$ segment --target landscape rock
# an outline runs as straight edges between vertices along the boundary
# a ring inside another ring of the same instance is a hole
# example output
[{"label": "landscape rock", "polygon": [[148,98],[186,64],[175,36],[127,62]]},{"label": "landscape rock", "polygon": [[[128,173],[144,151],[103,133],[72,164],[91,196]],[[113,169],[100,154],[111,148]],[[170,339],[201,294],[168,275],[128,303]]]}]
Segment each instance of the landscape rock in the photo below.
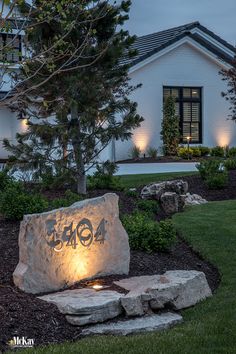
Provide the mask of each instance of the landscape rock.
[{"label": "landscape rock", "polygon": [[171,215],[176,213],[179,212],[183,211],[185,203],[185,199],[180,195],[176,194],[178,193],[170,192],[166,192],[161,195],[160,202],[162,208],[167,215]]},{"label": "landscape rock", "polygon": [[[157,303],[160,298],[163,306],[167,303],[171,303],[174,309],[178,310],[190,307],[207,298],[213,295],[207,281],[205,274],[202,272],[191,270],[193,271],[176,270],[174,271],[168,271],[163,275],[169,280],[169,284],[162,284],[161,288],[159,288],[159,293],[157,299]],[[157,309],[155,300],[151,302],[151,309]],[[165,299],[162,303],[162,298],[166,298],[166,302]],[[151,290],[149,294],[153,295]],[[171,283],[172,285],[172,290],[171,287]]]},{"label": "landscape rock", "polygon": [[114,282],[114,284],[130,292],[126,295],[135,294],[138,296],[146,292],[146,290],[153,287],[156,288],[159,286],[161,276],[159,275],[145,275],[141,276],[138,276],[127,278],[122,279]]},{"label": "landscape rock", "polygon": [[183,196],[185,201],[185,205],[189,206],[193,205],[197,205],[204,204],[208,203],[206,199],[202,198],[200,195],[187,193],[187,194]]},{"label": "landscape rock", "polygon": [[158,183],[153,183],[144,187],[141,192],[141,197],[144,199],[154,199],[159,201],[162,208],[167,215],[171,215],[175,213],[183,211],[184,207],[190,205],[195,205],[204,204],[208,202],[200,196],[195,194],[188,193],[188,182],[181,180],[174,180],[172,181],[166,181]]},{"label": "landscape rock", "polygon": [[110,193],[100,197],[86,200],[78,202],[69,207],[38,214],[26,215],[21,223],[19,238],[19,244],[20,260],[14,272],[13,276],[15,285],[26,292],[33,293],[40,293],[54,291],[65,288],[80,280],[109,275],[114,274],[128,274],[129,269],[130,255],[128,236],[119,219],[118,195]]},{"label": "landscape rock", "polygon": [[107,334],[110,335],[126,335],[139,333],[143,333],[153,331],[160,331],[168,328],[182,322],[182,317],[178,314],[168,312],[163,314],[159,315],[146,316],[125,321],[119,321],[114,323],[100,324],[87,328],[82,331],[82,336]]},{"label": "landscape rock", "polygon": [[141,193],[141,197],[144,199],[155,199],[160,200],[161,197],[163,193],[168,192],[173,192],[179,195],[186,194],[188,191],[188,184],[186,181],[180,180],[174,180],[172,181],[166,181],[158,183],[153,183],[146,186],[142,189]]},{"label": "landscape rock", "polygon": [[138,296],[127,295],[121,298],[121,304],[125,311],[127,316],[130,317],[136,316],[140,316],[144,315],[145,311],[142,301],[141,296],[142,295]]},{"label": "landscape rock", "polygon": [[208,284],[204,272],[192,271],[177,270],[175,271],[168,271],[162,276],[158,275],[135,277],[125,279],[115,282],[116,285],[130,292],[126,296],[140,297],[143,304],[147,302],[152,310],[162,309],[166,306],[171,306],[172,308],[177,310],[189,307],[194,305],[198,302],[212,295],[211,290]]},{"label": "landscape rock", "polygon": [[58,308],[60,312],[66,315],[67,321],[73,325],[81,326],[93,323],[102,322],[114,318],[118,316],[122,313],[122,308],[120,300],[123,295],[117,292],[108,290],[102,291],[96,291],[92,289],[77,289],[73,290],[68,290],[61,292],[54,293],[47,295],[45,295],[38,298],[47,302],[55,304]]}]

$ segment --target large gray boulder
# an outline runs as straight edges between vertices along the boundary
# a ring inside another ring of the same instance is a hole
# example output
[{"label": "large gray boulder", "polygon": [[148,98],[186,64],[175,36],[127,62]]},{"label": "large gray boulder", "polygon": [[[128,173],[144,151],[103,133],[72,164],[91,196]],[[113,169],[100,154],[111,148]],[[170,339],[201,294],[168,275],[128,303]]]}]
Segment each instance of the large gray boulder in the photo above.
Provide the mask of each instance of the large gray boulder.
[{"label": "large gray boulder", "polygon": [[166,181],[158,183],[152,183],[144,187],[141,192],[141,197],[144,199],[153,199],[160,200],[161,196],[166,192],[171,192],[175,193],[179,195],[186,194],[188,191],[188,184],[186,181],[180,180],[175,180],[171,181]]},{"label": "large gray boulder", "polygon": [[61,292],[54,293],[47,295],[42,296],[38,298],[47,302],[55,304],[58,308],[60,312],[66,315],[67,321],[73,325],[78,326],[83,326],[89,324],[101,322],[114,318],[118,316],[122,313],[122,307],[120,301],[122,294],[114,291],[104,290],[106,291],[96,291],[92,289],[87,289],[86,288],[82,289],[68,290]]},{"label": "large gray boulder", "polygon": [[185,200],[183,196],[178,194],[174,192],[166,192],[162,194],[160,198],[160,203],[162,208],[167,215],[171,215],[175,213],[183,211],[185,204]]},{"label": "large gray boulder", "polygon": [[86,279],[114,274],[128,274],[129,270],[130,254],[128,236],[119,219],[118,195],[110,193],[98,198],[84,200],[76,203],[69,207],[55,210],[39,214],[26,215],[21,223],[19,238],[19,263],[14,272],[13,277],[15,285],[26,292],[33,293],[38,293],[54,291],[65,288],[81,280]]},{"label": "large gray boulder", "polygon": [[164,308],[168,304],[172,305],[173,309],[178,310],[186,308],[193,306],[199,302],[213,295],[209,286],[204,273],[196,271],[187,271],[177,270],[175,271],[167,271],[164,275],[169,282],[163,284],[156,289],[153,288],[148,290],[148,294],[153,298],[150,303],[150,307],[155,310],[157,309]]},{"label": "large gray boulder", "polygon": [[[175,309],[178,310],[192,306],[198,302],[212,295],[212,293],[205,276],[204,272],[192,271],[177,270],[175,271],[168,271],[163,275],[157,275],[134,277],[121,280],[115,282],[116,285],[130,292],[121,300],[124,302],[126,297],[136,299],[134,298],[141,299],[143,304],[143,308],[147,307],[147,303],[153,311],[165,308],[165,306],[170,306]],[[129,315],[132,309],[129,306]]]}]

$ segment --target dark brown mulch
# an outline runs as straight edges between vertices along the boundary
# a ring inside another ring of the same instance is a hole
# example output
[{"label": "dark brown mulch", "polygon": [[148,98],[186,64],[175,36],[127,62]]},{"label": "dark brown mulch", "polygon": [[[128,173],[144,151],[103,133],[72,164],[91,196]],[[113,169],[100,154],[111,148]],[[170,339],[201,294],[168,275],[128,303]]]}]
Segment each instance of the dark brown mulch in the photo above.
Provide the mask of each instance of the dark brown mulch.
[{"label": "dark brown mulch", "polygon": [[[63,315],[59,313],[56,306],[40,301],[36,296],[24,293],[15,287],[12,280],[12,274],[18,262],[18,244],[19,222],[13,222],[0,220],[0,316],[0,351],[7,349],[6,342],[13,338],[13,336],[26,337],[34,339],[37,345],[52,343],[60,343],[66,341],[72,341],[78,338],[81,330],[68,324]],[[191,270],[194,269],[203,271],[206,275],[210,286],[213,291],[216,289],[220,281],[220,277],[216,268],[196,254],[192,250],[183,240],[179,240],[176,245],[170,253],[165,253],[147,254],[143,252],[131,252],[131,263],[129,276],[163,273],[168,270],[181,269]],[[113,281],[124,277],[122,276],[113,276],[100,279],[103,284],[115,290],[120,290],[119,288],[111,285]],[[72,288],[87,285],[85,284],[78,284]]]},{"label": "dark brown mulch", "polygon": [[0,350],[8,349],[6,343],[15,336],[33,338],[37,345],[43,344],[64,342],[63,341],[76,339],[79,334],[79,330],[69,325],[62,314],[60,314],[56,307],[39,300],[34,295],[26,294],[15,287],[12,280],[12,274],[18,262],[18,244],[19,222],[11,222],[0,220],[0,309]]},{"label": "dark brown mulch", "polygon": [[[133,211],[136,207],[136,199],[128,195],[122,191],[117,191],[115,192],[119,197],[119,207],[120,213],[124,214],[129,214],[133,212]],[[113,193],[113,191],[109,190],[92,190],[88,192],[88,194],[89,198],[93,198],[95,197],[104,195],[106,193]]]},{"label": "dark brown mulch", "polygon": [[127,164],[146,163],[161,163],[180,162],[186,162],[184,163],[193,162],[198,162],[202,160],[210,159],[212,157],[201,157],[195,158],[188,160],[179,157],[173,156],[160,156],[156,158],[146,157],[144,159],[144,157],[136,159],[129,159],[118,161],[116,162],[119,164]]},{"label": "dark brown mulch", "polygon": [[187,181],[189,185],[189,190],[191,193],[195,193],[201,195],[201,196],[209,201],[216,201],[232,199],[236,199],[236,170],[231,170],[233,171],[229,171],[229,182],[227,186],[225,188],[217,190],[209,190],[205,183],[202,181],[200,176],[199,175],[187,176],[183,177],[182,179]]},{"label": "dark brown mulch", "polygon": [[[233,171],[229,171],[229,183],[225,188],[217,190],[209,190],[206,184],[202,181],[201,177],[197,174],[190,176],[186,176],[181,178],[189,183],[189,192],[194,194],[198,194],[209,201],[216,201],[232,199],[236,199],[236,170],[231,170]],[[105,189],[103,190],[92,190],[88,191],[88,198],[92,198],[98,196],[104,195],[106,193],[111,193],[115,192],[119,197],[120,205],[120,209],[122,213],[130,213],[135,207],[135,199],[129,196],[125,193],[121,191],[116,191]],[[44,196],[51,200],[57,198],[64,197],[65,193],[65,190],[48,190],[43,192]],[[141,186],[138,190],[140,192],[141,190]],[[165,217],[161,214],[161,218]]]}]

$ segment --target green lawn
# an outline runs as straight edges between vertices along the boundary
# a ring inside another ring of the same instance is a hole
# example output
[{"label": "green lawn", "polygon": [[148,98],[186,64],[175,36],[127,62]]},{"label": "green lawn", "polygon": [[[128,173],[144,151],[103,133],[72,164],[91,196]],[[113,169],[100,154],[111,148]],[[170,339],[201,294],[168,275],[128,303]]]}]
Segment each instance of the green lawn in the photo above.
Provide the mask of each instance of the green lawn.
[{"label": "green lawn", "polygon": [[153,174],[149,174],[129,175],[125,175],[121,176],[121,180],[123,185],[127,188],[137,187],[140,186],[154,182],[163,181],[165,180],[179,178],[183,176],[192,175],[199,173],[197,172],[177,172],[173,173],[169,173]]},{"label": "green lawn", "polygon": [[198,250],[213,263],[217,265],[222,275],[222,282],[216,294],[212,297],[194,307],[182,312],[184,323],[168,331],[143,335],[124,337],[90,337],[73,344],[67,344],[23,351],[27,353],[79,353],[83,354],[90,353],[115,354],[128,353],[132,354],[143,353],[149,354],[158,353],[183,354],[236,353],[236,235],[236,201],[227,201],[225,202],[215,202],[200,206],[190,208],[185,212],[174,216],[174,223],[183,236]]}]

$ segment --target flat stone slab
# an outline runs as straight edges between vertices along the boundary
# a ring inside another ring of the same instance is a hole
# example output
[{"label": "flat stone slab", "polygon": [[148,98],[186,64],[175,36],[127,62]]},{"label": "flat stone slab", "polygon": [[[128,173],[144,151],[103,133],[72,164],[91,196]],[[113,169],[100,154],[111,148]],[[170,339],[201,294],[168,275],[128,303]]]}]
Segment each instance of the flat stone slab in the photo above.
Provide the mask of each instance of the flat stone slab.
[{"label": "flat stone slab", "polygon": [[156,288],[161,285],[160,284],[160,275],[147,275],[143,276],[138,276],[122,279],[118,281],[115,281],[114,284],[128,291],[132,291],[132,293],[137,291],[138,293],[141,290],[145,291],[147,289],[152,287]]},{"label": "flat stone slab", "polygon": [[104,334],[111,335],[126,335],[139,333],[143,333],[153,331],[158,331],[167,329],[177,324],[182,322],[182,317],[178,314],[168,312],[160,315],[156,315],[146,316],[125,321],[119,321],[115,323],[99,324],[82,330],[82,336],[93,335],[100,335]]},{"label": "flat stone slab", "polygon": [[[65,314],[68,322],[75,326],[83,326],[89,324],[100,323],[118,316],[125,312],[128,317],[144,316],[145,319],[150,319],[155,311],[158,310],[172,307],[173,309],[178,310],[192,306],[207,297],[212,295],[204,273],[196,271],[188,271],[177,270],[173,271],[168,271],[163,275],[157,275],[133,277],[114,282],[118,286],[128,291],[128,294],[122,294],[115,291],[107,290],[97,291],[93,289],[85,288],[81,289],[67,290],[39,297],[39,299],[55,304],[61,313]],[[118,332],[120,327],[116,327]],[[129,326],[126,320],[126,325]],[[108,325],[113,327],[113,324]]]},{"label": "flat stone slab", "polygon": [[120,299],[123,296],[117,292],[113,291],[96,291],[92,289],[77,289],[73,290],[68,290],[47,295],[38,298],[47,302],[55,304],[58,308],[60,312],[67,315],[66,317],[69,322],[74,325],[78,326],[82,326],[91,323],[103,322],[103,321],[119,316],[122,312],[122,308],[121,304]]},{"label": "flat stone slab", "polygon": [[64,289],[77,282],[84,279],[89,279],[114,274],[128,274],[129,269],[130,255],[128,236],[119,218],[118,198],[117,194],[109,193],[102,196],[77,202],[69,207],[38,214],[26,215],[21,223],[19,238],[19,262],[13,274],[14,283],[23,291],[36,294],[40,293],[56,291]]},{"label": "flat stone slab", "polygon": [[[152,310],[162,309],[167,305],[172,307],[177,310],[189,307],[194,305],[198,302],[212,295],[211,289],[208,284],[204,273],[196,271],[187,271],[178,270],[174,271],[168,271],[163,275],[159,275],[135,277],[124,279],[113,283],[124,289],[130,291],[121,301],[128,315],[138,315],[138,312],[136,308],[131,306],[130,299],[141,298],[144,307],[148,303]],[[127,297],[130,301],[126,300]]]}]

